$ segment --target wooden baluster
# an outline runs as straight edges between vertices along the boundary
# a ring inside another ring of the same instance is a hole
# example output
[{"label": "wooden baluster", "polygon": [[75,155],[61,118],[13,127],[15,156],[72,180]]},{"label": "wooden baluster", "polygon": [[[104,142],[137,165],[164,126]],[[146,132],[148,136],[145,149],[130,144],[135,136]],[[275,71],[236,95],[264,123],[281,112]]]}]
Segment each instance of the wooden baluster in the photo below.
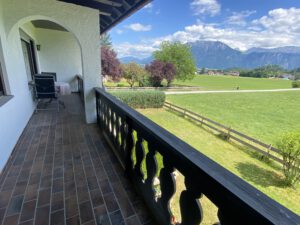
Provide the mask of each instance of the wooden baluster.
[{"label": "wooden baluster", "polygon": [[106,125],[107,135],[109,135],[109,108],[107,103],[106,105]]},{"label": "wooden baluster", "polygon": [[108,109],[108,118],[109,128],[109,132],[110,140],[113,140],[112,129],[112,112],[110,106]]},{"label": "wooden baluster", "polygon": [[[132,155],[134,143],[134,138],[133,134],[132,123],[131,119],[127,118],[122,120],[124,121],[123,122],[122,127],[125,128],[120,131],[124,133],[122,135],[125,139],[124,145],[125,157],[125,172],[129,177],[131,173],[132,173],[134,164],[133,165]],[[125,124],[126,122],[126,126]]]},{"label": "wooden baluster", "polygon": [[108,126],[108,113],[107,106],[108,108],[107,103],[105,103],[104,108],[104,114],[105,116],[104,117],[105,131],[108,135],[108,128],[107,130]]},{"label": "wooden baluster", "polygon": [[113,135],[113,141],[116,147],[117,147],[117,140],[116,125],[117,127],[116,120],[116,113],[114,112],[112,112],[112,127],[113,133],[112,131]]},{"label": "wooden baluster", "polygon": [[249,209],[243,208],[243,205],[241,205],[237,209],[237,206],[231,205],[226,204],[226,202],[223,202],[221,207],[220,205],[218,209],[218,214],[217,214],[221,225],[241,224],[245,225],[260,224],[270,224],[267,219],[265,220],[259,217],[253,217],[253,215]]},{"label": "wooden baluster", "polygon": [[155,193],[156,195],[153,185],[153,181],[156,175],[158,167],[157,164],[157,162],[155,154],[156,154],[155,147],[153,144],[148,142],[148,149],[149,151],[146,157],[147,178],[145,182],[148,189],[149,187],[149,195],[154,197],[152,198],[155,199]]},{"label": "wooden baluster", "polygon": [[120,126],[119,117],[116,113],[115,128],[116,136],[115,141],[116,139],[116,145],[118,149],[122,151],[121,148],[120,141],[119,143],[120,135]]},{"label": "wooden baluster", "polygon": [[103,100],[101,96],[100,98],[100,103],[99,101],[100,105],[100,110],[99,108],[100,114],[99,116],[100,120],[100,124],[99,124],[101,128],[102,132],[103,130]]},{"label": "wooden baluster", "polygon": [[97,123],[100,127],[101,124],[100,123],[100,108],[99,110],[100,104],[99,105],[100,99],[100,97],[98,91],[96,94],[96,111],[97,119]]},{"label": "wooden baluster", "polygon": [[142,169],[142,162],[145,156],[145,150],[143,144],[143,139],[140,133],[138,131],[137,134],[137,139],[135,147],[136,159],[136,164],[134,169],[137,176],[139,178],[142,180],[144,179],[144,173]]},{"label": "wooden baluster", "polygon": [[126,132],[125,121],[121,116],[120,118],[120,136],[121,144],[121,148],[125,153],[125,148],[126,136]]},{"label": "wooden baluster", "polygon": [[180,205],[182,221],[181,225],[199,225],[201,222],[203,217],[202,208],[199,199],[202,195],[201,193],[201,189],[193,182],[192,178],[187,178],[186,176],[185,180],[186,190],[185,190],[181,193],[180,200]]},{"label": "wooden baluster", "polygon": [[165,218],[161,218],[165,221],[166,225],[167,223],[171,224],[172,222],[172,214],[170,206],[170,201],[172,197],[176,191],[176,186],[174,178],[172,174],[173,173],[175,169],[174,168],[170,163],[169,159],[165,157],[163,157],[163,163],[164,167],[161,169],[159,178],[160,180],[161,193],[161,197],[159,200],[159,202],[162,208]]}]

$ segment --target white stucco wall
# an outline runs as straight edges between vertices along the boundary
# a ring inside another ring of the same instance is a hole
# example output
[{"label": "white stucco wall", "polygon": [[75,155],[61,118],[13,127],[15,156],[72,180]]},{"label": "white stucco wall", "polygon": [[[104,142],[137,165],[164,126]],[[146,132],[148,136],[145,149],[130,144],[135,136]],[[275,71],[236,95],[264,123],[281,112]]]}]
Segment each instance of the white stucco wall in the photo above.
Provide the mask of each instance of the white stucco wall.
[{"label": "white stucco wall", "polygon": [[85,100],[86,118],[87,122],[96,122],[96,117],[95,98],[94,96],[93,87],[100,86],[100,56],[99,52],[100,46],[99,15],[98,11],[87,8],[52,0],[0,0],[0,38],[1,44],[0,53],[0,57],[5,77],[5,82],[10,95],[11,93],[15,97],[4,105],[0,107],[0,171],[3,168],[17,141],[33,112],[34,106],[28,86],[27,79],[20,39],[19,27],[29,21],[36,19],[47,19],[62,25],[74,34],[81,48],[83,71],[85,94]]},{"label": "white stucco wall", "polygon": [[41,44],[41,49],[38,53],[40,64],[40,72],[56,72],[58,81],[68,82],[71,86],[71,91],[77,91],[77,81],[75,78],[76,73],[82,75],[82,70],[81,51],[79,46],[76,40],[73,35],[69,32],[57,31],[45,29],[37,29],[38,44]]}]

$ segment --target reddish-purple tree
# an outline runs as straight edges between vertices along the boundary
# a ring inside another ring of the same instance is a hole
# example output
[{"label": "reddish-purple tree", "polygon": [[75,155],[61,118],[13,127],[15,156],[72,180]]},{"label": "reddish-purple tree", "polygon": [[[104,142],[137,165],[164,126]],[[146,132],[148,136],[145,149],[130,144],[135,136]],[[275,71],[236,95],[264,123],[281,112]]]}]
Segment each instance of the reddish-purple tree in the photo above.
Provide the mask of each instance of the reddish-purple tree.
[{"label": "reddish-purple tree", "polygon": [[119,81],[122,75],[122,71],[120,62],[117,58],[117,56],[116,52],[112,49],[111,49],[106,46],[102,46],[101,49],[101,58],[102,70],[102,74],[105,78],[106,76],[110,77],[113,81]]},{"label": "reddish-purple tree", "polygon": [[159,60],[154,60],[148,65],[146,65],[146,69],[150,74],[150,80],[153,85],[153,86],[157,87],[161,85],[162,80],[165,79],[167,80],[167,84],[169,87],[171,83],[175,77],[176,73],[176,69],[174,65],[171,63],[166,63]]},{"label": "reddish-purple tree", "polygon": [[167,81],[167,85],[168,87],[172,84],[171,83],[174,79],[176,74],[176,70],[175,66],[171,63],[165,63],[164,68],[164,77]]},{"label": "reddish-purple tree", "polygon": [[157,60],[153,60],[148,66],[147,64],[145,68],[150,74],[150,80],[153,86],[157,87],[161,85],[161,83],[164,78],[164,66],[165,64],[161,61]]}]

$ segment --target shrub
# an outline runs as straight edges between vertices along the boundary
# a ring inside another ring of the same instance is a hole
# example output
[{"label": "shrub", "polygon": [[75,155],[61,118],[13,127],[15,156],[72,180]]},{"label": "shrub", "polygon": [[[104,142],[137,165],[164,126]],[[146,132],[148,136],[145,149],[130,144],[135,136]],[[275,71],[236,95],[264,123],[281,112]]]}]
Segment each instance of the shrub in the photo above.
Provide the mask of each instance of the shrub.
[{"label": "shrub", "polygon": [[292,88],[300,88],[300,81],[293,81],[292,84]]},{"label": "shrub", "polygon": [[300,162],[300,132],[290,132],[284,134],[278,143],[278,148],[280,149],[283,160],[283,173],[284,173],[287,185],[292,186],[296,184],[300,179],[300,168],[299,170]]},{"label": "shrub", "polygon": [[164,104],[165,100],[165,93],[160,91],[116,91],[111,93],[113,95],[123,102],[130,106],[130,107],[137,108],[162,108]]}]

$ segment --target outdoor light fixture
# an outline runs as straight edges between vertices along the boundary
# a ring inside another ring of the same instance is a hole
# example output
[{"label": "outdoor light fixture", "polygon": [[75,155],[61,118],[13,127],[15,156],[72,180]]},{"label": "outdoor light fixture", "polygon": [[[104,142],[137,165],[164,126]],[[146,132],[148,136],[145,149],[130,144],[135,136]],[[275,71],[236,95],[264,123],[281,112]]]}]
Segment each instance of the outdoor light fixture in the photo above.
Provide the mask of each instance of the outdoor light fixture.
[{"label": "outdoor light fixture", "polygon": [[37,51],[40,51],[41,49],[41,45],[37,44],[39,45],[36,45]]}]

